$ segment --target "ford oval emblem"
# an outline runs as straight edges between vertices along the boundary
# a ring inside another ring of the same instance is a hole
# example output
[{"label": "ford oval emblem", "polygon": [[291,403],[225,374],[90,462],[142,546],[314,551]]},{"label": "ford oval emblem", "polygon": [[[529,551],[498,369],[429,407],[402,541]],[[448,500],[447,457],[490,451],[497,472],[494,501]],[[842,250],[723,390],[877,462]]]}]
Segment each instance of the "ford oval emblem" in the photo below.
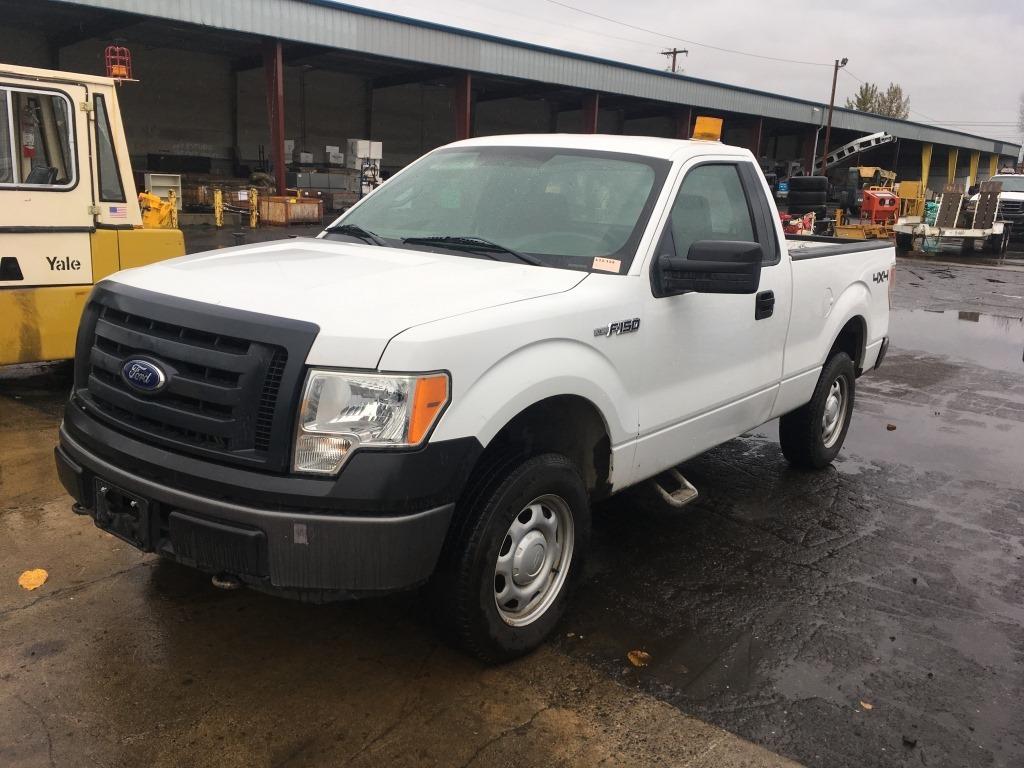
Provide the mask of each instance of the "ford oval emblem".
[{"label": "ford oval emblem", "polygon": [[156,364],[145,359],[127,359],[123,364],[121,370],[122,379],[132,388],[147,393],[154,393],[163,389],[167,382],[166,373]]}]

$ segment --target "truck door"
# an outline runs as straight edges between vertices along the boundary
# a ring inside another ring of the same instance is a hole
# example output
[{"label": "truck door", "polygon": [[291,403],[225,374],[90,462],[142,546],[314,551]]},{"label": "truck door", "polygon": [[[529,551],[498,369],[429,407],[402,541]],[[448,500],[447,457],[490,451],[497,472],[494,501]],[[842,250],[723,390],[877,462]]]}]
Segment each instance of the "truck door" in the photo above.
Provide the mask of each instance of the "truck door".
[{"label": "truck door", "polygon": [[765,252],[757,295],[690,293],[659,298],[648,292],[644,314],[644,343],[647,348],[646,387],[640,398],[637,478],[650,476],[768,420],[780,381],[791,302],[790,265],[778,242],[777,230],[760,175],[752,163],[735,157],[697,158],[685,168],[664,225],[655,259],[663,250],[685,257],[691,244],[699,240],[757,241]]},{"label": "truck door", "polygon": [[86,285],[92,283],[92,263],[90,253],[90,233],[94,228],[92,187],[87,136],[88,121],[79,106],[89,100],[85,86],[66,83],[51,84],[7,78],[0,71],[0,290],[61,285]]}]

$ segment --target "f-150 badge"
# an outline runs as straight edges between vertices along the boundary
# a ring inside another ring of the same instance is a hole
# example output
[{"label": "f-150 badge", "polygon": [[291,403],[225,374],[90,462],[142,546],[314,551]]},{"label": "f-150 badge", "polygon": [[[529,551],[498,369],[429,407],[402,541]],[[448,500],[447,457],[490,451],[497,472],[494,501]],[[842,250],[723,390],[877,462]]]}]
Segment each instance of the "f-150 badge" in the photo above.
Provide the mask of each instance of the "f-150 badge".
[{"label": "f-150 badge", "polygon": [[594,337],[619,335],[638,331],[640,324],[640,318],[634,318],[613,322],[607,325],[594,329]]}]

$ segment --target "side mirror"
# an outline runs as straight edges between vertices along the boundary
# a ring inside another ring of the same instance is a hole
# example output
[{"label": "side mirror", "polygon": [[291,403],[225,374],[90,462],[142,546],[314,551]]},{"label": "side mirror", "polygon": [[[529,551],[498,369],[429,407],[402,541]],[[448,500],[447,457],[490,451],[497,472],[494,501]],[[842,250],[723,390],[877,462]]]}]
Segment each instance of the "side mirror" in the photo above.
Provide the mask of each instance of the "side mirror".
[{"label": "side mirror", "polygon": [[661,254],[658,261],[661,292],[662,296],[676,295],[689,292],[731,294],[752,294],[758,291],[761,264],[764,256],[762,246],[755,242],[703,240],[692,243],[686,259],[673,255]]}]

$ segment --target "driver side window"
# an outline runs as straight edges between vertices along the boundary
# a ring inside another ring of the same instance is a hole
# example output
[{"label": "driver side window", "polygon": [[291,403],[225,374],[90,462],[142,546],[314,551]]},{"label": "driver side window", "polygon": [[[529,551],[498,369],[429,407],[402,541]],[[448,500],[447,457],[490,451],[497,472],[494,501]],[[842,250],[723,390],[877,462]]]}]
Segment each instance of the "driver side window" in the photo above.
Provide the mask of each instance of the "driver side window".
[{"label": "driver side window", "polygon": [[693,243],[702,240],[718,240],[758,242],[750,209],[736,164],[714,163],[697,166],[688,172],[681,185],[673,204],[666,234],[671,236],[672,245],[667,248],[680,257],[686,258]]}]

